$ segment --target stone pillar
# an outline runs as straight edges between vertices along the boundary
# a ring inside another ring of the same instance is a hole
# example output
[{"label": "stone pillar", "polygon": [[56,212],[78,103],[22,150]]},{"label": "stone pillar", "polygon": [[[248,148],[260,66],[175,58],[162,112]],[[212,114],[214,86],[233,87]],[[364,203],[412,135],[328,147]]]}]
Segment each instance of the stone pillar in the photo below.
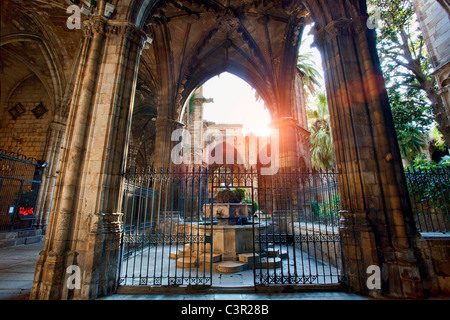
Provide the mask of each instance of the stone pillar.
[{"label": "stone pillar", "polygon": [[[122,228],[121,216],[122,192],[123,184],[122,173],[126,166],[126,152],[129,139],[132,110],[141,51],[147,37],[140,29],[126,21],[111,21],[101,16],[93,16],[83,24],[84,33],[81,61],[78,70],[68,120],[60,171],[49,221],[46,241],[37,264],[30,299],[92,299],[114,292],[117,284],[117,269],[119,265],[119,247]],[[78,266],[81,285],[79,289],[68,286],[66,280],[70,274],[66,272],[70,266]]]},{"label": "stone pillar", "polygon": [[279,164],[280,168],[298,168],[298,158],[299,160],[298,144],[299,142],[297,138],[300,127],[299,123],[294,118],[287,117],[283,118],[277,119],[271,123],[271,128],[277,130],[278,130],[279,140]]},{"label": "stone pillar", "polygon": [[40,198],[38,206],[38,216],[35,222],[35,227],[41,229],[43,234],[45,234],[47,229],[48,217],[51,207],[60,159],[66,126],[60,122],[54,120],[50,125],[49,129],[47,150],[46,151],[46,162],[48,163],[42,183],[41,187]]},{"label": "stone pillar", "polygon": [[[415,242],[418,236],[413,217],[392,117],[375,44],[375,33],[366,27],[367,16],[358,18],[333,21],[316,33],[316,44],[323,54],[325,77],[334,144],[336,153],[337,168],[340,173],[341,215],[342,222],[341,229],[342,253],[347,285],[354,292],[376,296],[404,297],[415,298],[423,296],[419,270],[420,266],[415,255]],[[368,277],[367,268],[372,265],[381,267],[381,290],[369,290],[366,283]]]},{"label": "stone pillar", "polygon": [[153,167],[158,171],[163,170],[165,171],[172,168],[173,162],[171,157],[171,153],[174,146],[180,142],[175,141],[171,141],[172,134],[174,130],[183,128],[183,124],[177,121],[162,117],[158,117],[156,121],[155,153]]},{"label": "stone pillar", "polygon": [[206,99],[203,95],[203,88],[199,87],[195,92],[195,96],[193,100],[193,109],[189,111],[189,132],[191,136],[191,154],[192,152],[191,163],[194,165],[201,165],[203,158],[203,118],[204,104],[213,102],[213,99]]}]

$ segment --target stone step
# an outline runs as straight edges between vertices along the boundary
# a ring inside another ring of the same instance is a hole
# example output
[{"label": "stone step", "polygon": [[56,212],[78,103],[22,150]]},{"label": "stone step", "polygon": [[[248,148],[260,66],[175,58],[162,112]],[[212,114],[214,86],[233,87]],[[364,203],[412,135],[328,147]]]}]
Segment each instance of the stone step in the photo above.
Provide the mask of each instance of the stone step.
[{"label": "stone step", "polygon": [[242,271],[248,268],[248,264],[246,263],[235,261],[223,261],[225,262],[221,262],[214,264],[214,268],[217,272],[226,273],[233,273],[237,272]]},{"label": "stone step", "polygon": [[23,244],[30,244],[37,243],[41,241],[42,241],[43,236],[39,235],[35,235],[37,236],[26,237],[25,239],[25,243]]},{"label": "stone step", "polygon": [[179,250],[178,251],[178,256],[180,257],[187,256],[191,256],[191,251],[189,250],[185,250],[181,249]]},{"label": "stone step", "polygon": [[177,267],[180,268],[192,268],[197,267],[197,259],[194,257],[185,257],[183,258],[178,258],[177,261]]},{"label": "stone step", "polygon": [[175,259],[175,261],[178,257],[178,256],[177,252],[170,252],[170,259]]},{"label": "stone step", "polygon": [[17,236],[18,238],[23,237],[33,237],[42,235],[42,230],[38,229],[35,229],[31,230],[21,230],[17,231]]},{"label": "stone step", "polygon": [[16,238],[17,234],[16,232],[0,232],[0,240],[8,239],[12,239]]},{"label": "stone step", "polygon": [[238,255],[239,262],[247,263],[250,265],[252,265],[260,261],[260,256],[257,254],[253,255],[253,253],[244,253]]},{"label": "stone step", "polygon": [[261,269],[272,269],[281,267],[281,265],[282,263],[280,258],[278,257],[274,257],[276,258],[263,258],[257,265],[256,263],[256,268]]},{"label": "stone step", "polygon": [[279,250],[275,248],[271,247],[270,247],[265,250],[268,257],[277,257],[279,254]]},{"label": "stone step", "polygon": [[40,242],[45,240],[45,236],[41,235],[35,235],[37,236],[26,237],[22,237],[18,238],[16,237],[12,238],[0,239],[0,248],[10,247],[20,245],[26,245]]},{"label": "stone step", "polygon": [[203,254],[197,255],[198,261],[203,262],[210,262],[214,263],[219,262],[222,260],[222,255],[220,254],[216,254],[207,253]]},{"label": "stone step", "polygon": [[11,239],[4,239],[0,240],[0,248],[10,247],[13,246],[17,245],[16,242],[17,239],[13,238],[9,238]]}]

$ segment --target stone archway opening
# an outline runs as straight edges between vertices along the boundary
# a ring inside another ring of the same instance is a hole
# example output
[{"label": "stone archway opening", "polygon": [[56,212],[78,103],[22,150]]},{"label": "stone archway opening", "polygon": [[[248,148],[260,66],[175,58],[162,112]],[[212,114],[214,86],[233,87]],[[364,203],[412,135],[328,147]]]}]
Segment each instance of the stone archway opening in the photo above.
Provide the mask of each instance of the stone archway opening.
[{"label": "stone archway opening", "polygon": [[[338,288],[342,280],[340,256],[336,175],[316,174],[306,170],[306,161],[302,171],[283,170],[278,164],[275,171],[269,174],[265,170],[267,156],[279,162],[279,148],[273,148],[280,143],[271,137],[247,134],[243,124],[230,123],[235,117],[225,123],[214,123],[204,119],[204,108],[206,104],[212,104],[215,98],[205,95],[205,83],[191,94],[184,107],[179,120],[184,126],[185,134],[178,143],[184,161],[173,167],[174,171],[136,173],[127,177],[127,184],[124,202],[125,234],[119,284],[127,290],[134,286],[184,285],[244,288],[252,288],[258,285],[271,286],[302,285],[311,286],[334,285]],[[222,192],[229,193],[241,192],[240,199],[223,200]],[[237,110],[249,107],[243,103]],[[255,100],[255,93],[251,91],[251,98]],[[229,88],[222,87],[226,93]],[[228,105],[228,112],[233,107]]]}]

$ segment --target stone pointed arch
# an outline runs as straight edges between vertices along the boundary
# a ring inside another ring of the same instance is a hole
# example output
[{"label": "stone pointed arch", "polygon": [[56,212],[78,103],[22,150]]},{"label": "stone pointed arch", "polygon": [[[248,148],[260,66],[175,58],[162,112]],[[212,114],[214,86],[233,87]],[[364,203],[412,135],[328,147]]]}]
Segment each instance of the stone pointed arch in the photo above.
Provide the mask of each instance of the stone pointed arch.
[{"label": "stone pointed arch", "polygon": [[24,64],[38,77],[43,84],[52,100],[55,110],[58,109],[61,105],[64,93],[64,82],[63,75],[53,51],[44,39],[38,35],[22,33],[23,34],[11,34],[1,37],[0,44],[0,48],[9,44],[12,44],[20,42],[31,42],[36,43],[39,47],[51,76],[50,83],[45,75],[44,75],[27,61],[17,57]]},{"label": "stone pointed arch", "polygon": [[[216,66],[212,66],[206,70],[202,70],[198,69],[189,79],[185,84],[181,99],[178,105],[179,108],[186,108],[186,102],[195,90],[212,78],[221,74],[227,72],[236,76],[244,81],[254,88],[265,102],[273,118],[277,116],[277,111],[275,103],[276,99],[273,92],[267,82],[258,75],[244,66],[236,62],[232,62],[223,67],[222,65]],[[178,113],[182,115],[182,110]]]}]

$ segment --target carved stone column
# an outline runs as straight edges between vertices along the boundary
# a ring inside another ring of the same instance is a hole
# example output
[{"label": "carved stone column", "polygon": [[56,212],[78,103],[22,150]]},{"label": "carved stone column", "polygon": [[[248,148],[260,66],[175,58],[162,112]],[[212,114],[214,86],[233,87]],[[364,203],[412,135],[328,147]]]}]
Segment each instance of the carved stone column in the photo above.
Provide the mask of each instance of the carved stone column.
[{"label": "carved stone column", "polygon": [[[126,21],[111,21],[101,16],[92,16],[83,26],[84,33],[81,62],[78,72],[70,108],[61,166],[50,216],[46,241],[37,265],[30,299],[91,299],[112,293],[117,285],[117,270],[119,263],[119,247],[121,232],[121,211],[123,182],[122,174],[126,164],[126,152],[129,139],[133,103],[140,56],[147,37],[140,29]],[[73,289],[66,285],[66,269],[73,264],[79,268],[81,279],[81,289]]]},{"label": "carved stone column", "polygon": [[299,143],[298,136],[300,130],[304,131],[296,119],[289,117],[285,117],[283,118],[277,119],[271,123],[271,128],[278,130],[279,142],[279,164],[280,168],[298,168],[299,152]]},{"label": "carved stone column", "polygon": [[46,154],[46,162],[48,163],[42,183],[40,194],[40,200],[38,206],[38,217],[35,223],[35,227],[42,230],[42,234],[46,233],[49,212],[51,207],[58,170],[66,126],[60,122],[54,121],[50,125],[48,135],[48,142]]},{"label": "carved stone column", "polygon": [[153,166],[157,171],[163,170],[165,171],[171,168],[173,164],[173,161],[171,153],[174,146],[180,142],[176,141],[171,141],[172,134],[174,130],[183,128],[183,124],[177,121],[166,118],[158,117],[156,121],[155,153],[154,159],[155,159]]},{"label": "carved stone column", "polygon": [[446,114],[447,117],[450,118],[450,61],[443,65],[434,72],[434,76],[436,77],[438,83],[439,89],[438,93],[442,98],[444,103]]},{"label": "carved stone column", "polygon": [[[418,262],[414,253],[417,234],[410,204],[397,141],[388,99],[376,50],[374,32],[366,27],[367,16],[354,19],[333,21],[316,33],[316,43],[322,52],[333,137],[336,153],[337,168],[340,174],[340,187],[342,211],[342,226],[341,230],[343,258],[347,283],[352,291],[373,296],[410,297],[421,297],[423,294]],[[380,267],[382,276],[380,290],[369,290],[366,283],[368,277],[367,268],[372,265]]]}]

